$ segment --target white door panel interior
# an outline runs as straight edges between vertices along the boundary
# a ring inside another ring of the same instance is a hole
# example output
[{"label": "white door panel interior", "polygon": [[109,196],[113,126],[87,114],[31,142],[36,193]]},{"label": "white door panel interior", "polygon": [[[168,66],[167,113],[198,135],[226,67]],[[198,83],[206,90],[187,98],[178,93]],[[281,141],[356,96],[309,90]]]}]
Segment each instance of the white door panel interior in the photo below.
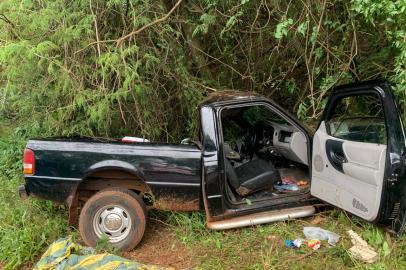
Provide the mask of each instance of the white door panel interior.
[{"label": "white door panel interior", "polygon": [[[382,145],[359,142],[346,141],[335,138],[327,134],[323,121],[314,136],[313,146],[312,171],[311,194],[325,201],[370,221],[374,220],[377,216],[379,208],[384,174],[386,154],[386,146]],[[327,156],[326,147],[326,141],[330,139],[343,142],[343,150],[347,158],[347,162],[343,164],[343,172],[336,169],[330,162]]]},{"label": "white door panel interior", "polygon": [[386,145],[378,144],[366,143],[362,143],[349,141],[345,141],[343,145],[343,149],[346,156],[349,162],[349,163],[358,164],[358,165],[374,169],[379,169],[381,162],[380,158],[382,155],[382,153],[386,151]]},{"label": "white door panel interior", "polygon": [[377,186],[379,183],[380,172],[378,170],[372,169],[355,164],[348,163],[344,163],[343,165],[343,169],[344,173],[350,176],[368,184],[375,185]]}]

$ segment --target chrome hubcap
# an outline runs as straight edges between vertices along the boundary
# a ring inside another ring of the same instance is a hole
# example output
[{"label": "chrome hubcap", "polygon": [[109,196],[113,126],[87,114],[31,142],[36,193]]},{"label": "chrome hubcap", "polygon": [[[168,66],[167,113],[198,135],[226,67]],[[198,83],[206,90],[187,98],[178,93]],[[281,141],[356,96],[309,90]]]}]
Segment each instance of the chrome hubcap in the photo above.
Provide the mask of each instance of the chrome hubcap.
[{"label": "chrome hubcap", "polygon": [[109,243],[115,243],[125,239],[128,235],[132,226],[130,217],[126,209],[120,206],[114,205],[111,205],[100,208],[97,212],[94,218],[93,223],[94,230],[97,236],[100,238],[105,234],[109,239]]},{"label": "chrome hubcap", "polygon": [[112,231],[116,231],[121,227],[123,223],[122,219],[119,215],[112,213],[114,214],[108,214],[105,218],[104,220],[105,224],[104,224],[107,230]]}]

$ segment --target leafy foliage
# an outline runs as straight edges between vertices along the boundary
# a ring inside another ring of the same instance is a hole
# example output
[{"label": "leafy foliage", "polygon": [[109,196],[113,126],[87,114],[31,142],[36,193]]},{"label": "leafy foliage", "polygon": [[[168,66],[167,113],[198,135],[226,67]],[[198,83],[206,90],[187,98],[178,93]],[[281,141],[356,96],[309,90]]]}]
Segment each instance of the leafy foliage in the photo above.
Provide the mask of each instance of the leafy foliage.
[{"label": "leafy foliage", "polygon": [[401,98],[400,102],[404,108],[405,101],[406,71],[405,65],[406,63],[406,32],[404,25],[406,22],[406,5],[405,1],[398,0],[396,1],[391,1],[387,0],[383,1],[374,0],[370,1],[362,0],[353,0],[353,10],[358,13],[362,14],[365,20],[371,24],[375,29],[379,29],[381,34],[383,34],[387,43],[391,49],[395,51],[395,55],[393,59],[393,71],[391,74],[391,78],[395,85],[396,94]]},{"label": "leafy foliage", "polygon": [[[21,180],[21,154],[25,141],[22,130],[18,130],[11,135],[4,134],[0,141],[0,210],[0,237],[1,241],[0,250],[0,262],[4,263],[3,267],[6,269],[15,269],[26,263],[36,260],[39,253],[43,252],[43,248],[47,246],[62,235],[67,232],[71,233],[66,221],[66,217],[62,209],[56,208],[49,202],[32,199],[28,201],[21,201],[18,197],[16,190],[17,185]],[[0,128],[4,128],[1,124]]]},{"label": "leafy foliage", "polygon": [[[21,203],[14,191],[20,179],[21,150],[27,137],[78,134],[96,136],[118,136],[130,134],[168,142],[177,141],[183,137],[196,135],[198,125],[196,107],[208,93],[226,88],[257,92],[272,98],[301,118],[311,122],[320,116],[331,88],[337,84],[376,78],[389,78],[394,84],[397,95],[406,115],[405,96],[406,83],[405,0],[353,0],[349,1],[329,0],[316,1],[246,0],[207,0],[185,1],[169,16],[165,18],[177,1],[171,0],[152,1],[140,0],[41,1],[37,0],[1,0],[0,5],[0,152],[0,261],[7,263],[6,268],[16,268],[26,261],[32,261],[48,243],[68,231],[63,213],[46,202]],[[242,239],[230,233],[208,232],[204,227],[203,217],[196,212],[190,216],[181,214],[169,216],[169,222],[179,225],[185,232],[179,232],[184,242],[215,251],[211,259],[206,262],[208,266],[238,262],[240,255],[235,248],[240,242],[251,243],[263,254],[257,268],[285,265],[284,257],[261,244],[265,235],[273,234],[281,230],[281,235],[294,236],[289,223],[264,226],[252,233],[252,229],[240,231]],[[391,247],[381,232],[371,227],[363,235],[382,255],[379,263],[401,269],[404,265],[405,238]],[[361,268],[350,259],[343,245],[328,252],[345,266]],[[1,125],[5,121],[15,122],[20,126],[12,136],[7,136],[8,129]],[[332,223],[331,230],[350,222],[341,213]],[[147,28],[119,43],[117,39],[143,27]],[[315,261],[324,261],[323,253],[317,258],[310,257],[305,263],[312,267]],[[295,232],[301,232],[298,224]]]},{"label": "leafy foliage", "polygon": [[[167,18],[157,23],[151,23],[167,14],[175,4],[173,0],[151,1],[99,1],[33,1],[3,0],[0,5],[0,117],[20,121],[26,126],[35,126],[45,135],[64,135],[77,134],[99,136],[115,136],[133,134],[163,141],[177,141],[182,137],[195,135],[197,128],[196,106],[209,92],[224,88],[255,91],[275,99],[303,119],[313,120],[321,114],[330,89],[335,85],[358,80],[385,77],[394,81],[397,94],[404,103],[406,49],[404,39],[405,1],[354,0],[350,1],[327,0],[321,1],[228,1],[211,0],[185,1]],[[150,23],[144,30],[117,44],[117,39]]]}]

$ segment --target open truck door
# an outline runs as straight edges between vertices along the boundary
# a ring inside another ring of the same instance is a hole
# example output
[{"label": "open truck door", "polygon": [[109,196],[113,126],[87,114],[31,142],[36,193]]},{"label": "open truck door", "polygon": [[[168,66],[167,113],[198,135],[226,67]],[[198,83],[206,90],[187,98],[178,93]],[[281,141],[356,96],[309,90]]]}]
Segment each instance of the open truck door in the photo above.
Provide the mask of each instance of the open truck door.
[{"label": "open truck door", "polygon": [[405,136],[400,115],[389,84],[382,81],[373,81],[344,86],[334,89],[330,97],[319,125],[313,139],[312,160],[312,171],[311,194],[322,200],[345,210],[368,221],[391,224],[394,232],[401,233],[405,230],[406,216],[406,159]]}]

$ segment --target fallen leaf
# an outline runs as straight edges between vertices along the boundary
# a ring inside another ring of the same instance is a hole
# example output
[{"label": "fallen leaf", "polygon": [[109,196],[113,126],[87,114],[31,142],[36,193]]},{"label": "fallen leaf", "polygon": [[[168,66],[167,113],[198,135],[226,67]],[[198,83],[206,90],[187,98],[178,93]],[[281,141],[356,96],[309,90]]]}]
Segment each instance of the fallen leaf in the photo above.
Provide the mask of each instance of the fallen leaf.
[{"label": "fallen leaf", "polygon": [[324,222],[325,218],[321,216],[315,216],[310,222],[310,224],[315,225],[320,224],[323,220]]}]

